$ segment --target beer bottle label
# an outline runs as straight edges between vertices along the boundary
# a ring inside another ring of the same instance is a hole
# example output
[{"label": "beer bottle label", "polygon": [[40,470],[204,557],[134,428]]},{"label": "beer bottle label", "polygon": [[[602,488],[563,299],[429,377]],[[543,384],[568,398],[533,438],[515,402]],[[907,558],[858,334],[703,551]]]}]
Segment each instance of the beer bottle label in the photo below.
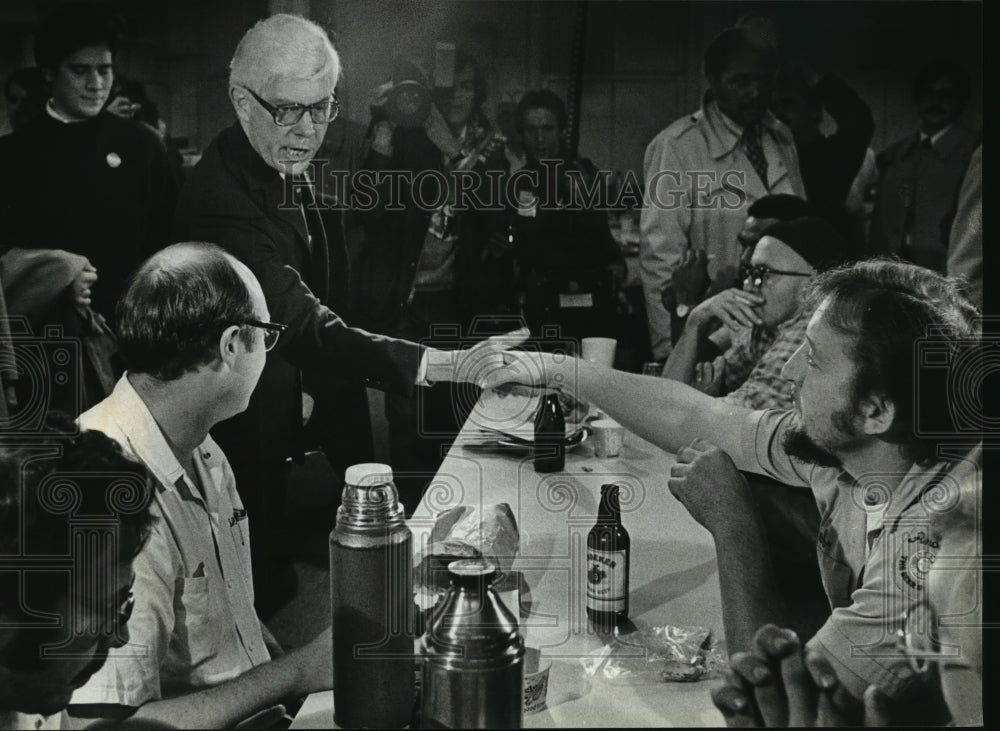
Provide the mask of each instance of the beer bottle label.
[{"label": "beer bottle label", "polygon": [[587,549],[587,605],[595,612],[617,612],[625,609],[625,588],[628,569],[625,551],[604,551]]}]

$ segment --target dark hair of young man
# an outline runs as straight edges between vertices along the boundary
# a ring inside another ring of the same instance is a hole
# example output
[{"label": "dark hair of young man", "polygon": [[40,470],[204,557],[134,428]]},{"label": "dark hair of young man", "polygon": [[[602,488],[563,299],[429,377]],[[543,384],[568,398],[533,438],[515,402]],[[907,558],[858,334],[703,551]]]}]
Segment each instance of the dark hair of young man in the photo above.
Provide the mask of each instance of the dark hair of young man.
[{"label": "dark hair of young man", "polygon": [[565,130],[567,123],[567,114],[564,102],[556,93],[548,89],[526,91],[518,103],[515,113],[515,124],[519,133],[523,133],[523,118],[526,112],[531,109],[542,108],[546,109],[553,113],[561,130]]},{"label": "dark hair of young man", "polygon": [[[114,577],[107,574],[107,568],[129,564],[143,547],[154,522],[149,510],[154,494],[153,479],[145,466],[125,455],[117,442],[99,431],[80,431],[66,414],[49,413],[43,434],[31,438],[30,444],[0,449],[0,664],[9,671],[37,671],[46,660],[38,651],[40,644],[52,639],[53,628],[64,637],[72,632],[68,620],[60,626],[38,622],[38,612],[64,611],[67,604],[94,608],[96,616],[104,616],[106,599],[98,590]],[[94,538],[100,531],[88,533],[87,526],[113,526],[114,542],[105,534],[98,540],[82,540],[82,534]],[[117,555],[107,555],[113,546]]]},{"label": "dark hair of young man", "polygon": [[856,405],[873,393],[883,394],[896,406],[892,428],[882,437],[886,442],[898,444],[906,457],[918,462],[936,459],[939,445],[948,441],[955,428],[950,389],[940,382],[950,374],[945,368],[927,368],[924,354],[931,353],[934,363],[946,364],[946,368],[961,368],[964,353],[979,340],[978,310],[961,294],[959,284],[925,268],[886,259],[873,259],[823,272],[809,284],[806,297],[808,308],[831,298],[824,317],[829,326],[854,340],[850,355],[856,367],[851,394]]},{"label": "dark hair of young man", "polygon": [[124,29],[122,20],[113,14],[105,4],[93,2],[63,4],[45,18],[37,32],[35,42],[35,55],[37,67],[54,70],[69,56],[81,48],[106,44],[111,52],[112,58],[116,55]]}]

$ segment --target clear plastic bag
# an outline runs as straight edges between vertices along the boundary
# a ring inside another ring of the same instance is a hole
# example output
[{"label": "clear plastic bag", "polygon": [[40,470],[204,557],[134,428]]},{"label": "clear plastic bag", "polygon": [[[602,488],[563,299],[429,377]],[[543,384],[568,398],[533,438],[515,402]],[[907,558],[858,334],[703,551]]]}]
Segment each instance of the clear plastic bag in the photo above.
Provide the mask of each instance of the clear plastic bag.
[{"label": "clear plastic bag", "polygon": [[421,612],[429,612],[446,592],[449,584],[447,567],[450,562],[464,558],[484,558],[494,563],[500,573],[500,579],[492,586],[498,593],[518,589],[517,574],[510,569],[519,551],[519,532],[517,523],[509,504],[497,503],[481,506],[462,505],[442,512],[436,517],[428,545],[419,548],[414,552],[413,565],[414,599]]},{"label": "clear plastic bag", "polygon": [[626,685],[648,685],[666,682],[691,682],[708,678],[717,678],[728,665],[724,649],[719,641],[714,639],[709,630],[702,627],[665,625],[641,629],[627,635],[619,635],[617,629],[612,641],[580,660],[586,675],[611,684]]}]

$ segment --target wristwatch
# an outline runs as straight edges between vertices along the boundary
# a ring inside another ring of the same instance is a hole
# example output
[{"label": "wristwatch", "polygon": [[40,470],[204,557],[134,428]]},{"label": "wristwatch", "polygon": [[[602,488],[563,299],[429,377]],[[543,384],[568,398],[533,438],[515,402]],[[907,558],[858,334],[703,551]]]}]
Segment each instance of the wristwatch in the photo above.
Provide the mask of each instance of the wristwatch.
[{"label": "wristwatch", "polygon": [[675,313],[678,318],[683,318],[687,317],[691,309],[689,305],[683,304],[678,304],[675,309]]}]

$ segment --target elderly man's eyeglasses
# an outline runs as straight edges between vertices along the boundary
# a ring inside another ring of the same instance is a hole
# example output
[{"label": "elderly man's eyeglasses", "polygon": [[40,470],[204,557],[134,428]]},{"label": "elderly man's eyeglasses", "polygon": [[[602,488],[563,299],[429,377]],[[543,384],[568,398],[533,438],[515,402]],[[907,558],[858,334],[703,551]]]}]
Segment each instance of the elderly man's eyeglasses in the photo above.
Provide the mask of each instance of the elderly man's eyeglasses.
[{"label": "elderly man's eyeglasses", "polygon": [[780,270],[773,269],[765,265],[749,266],[744,275],[744,283],[758,289],[762,288],[772,276],[777,275],[803,277],[809,277],[813,275],[809,273]]},{"label": "elderly man's eyeglasses", "polygon": [[301,120],[307,110],[314,124],[325,124],[333,121],[339,115],[339,102],[334,94],[330,99],[310,105],[290,104],[275,106],[265,100],[252,90],[244,86],[245,90],[267,111],[271,114],[276,125],[281,126],[293,126]]},{"label": "elderly man's eyeglasses", "polygon": [[243,324],[252,326],[264,329],[264,341],[265,351],[270,351],[275,346],[279,339],[281,334],[287,330],[288,326],[282,324],[252,320],[246,320]]}]

